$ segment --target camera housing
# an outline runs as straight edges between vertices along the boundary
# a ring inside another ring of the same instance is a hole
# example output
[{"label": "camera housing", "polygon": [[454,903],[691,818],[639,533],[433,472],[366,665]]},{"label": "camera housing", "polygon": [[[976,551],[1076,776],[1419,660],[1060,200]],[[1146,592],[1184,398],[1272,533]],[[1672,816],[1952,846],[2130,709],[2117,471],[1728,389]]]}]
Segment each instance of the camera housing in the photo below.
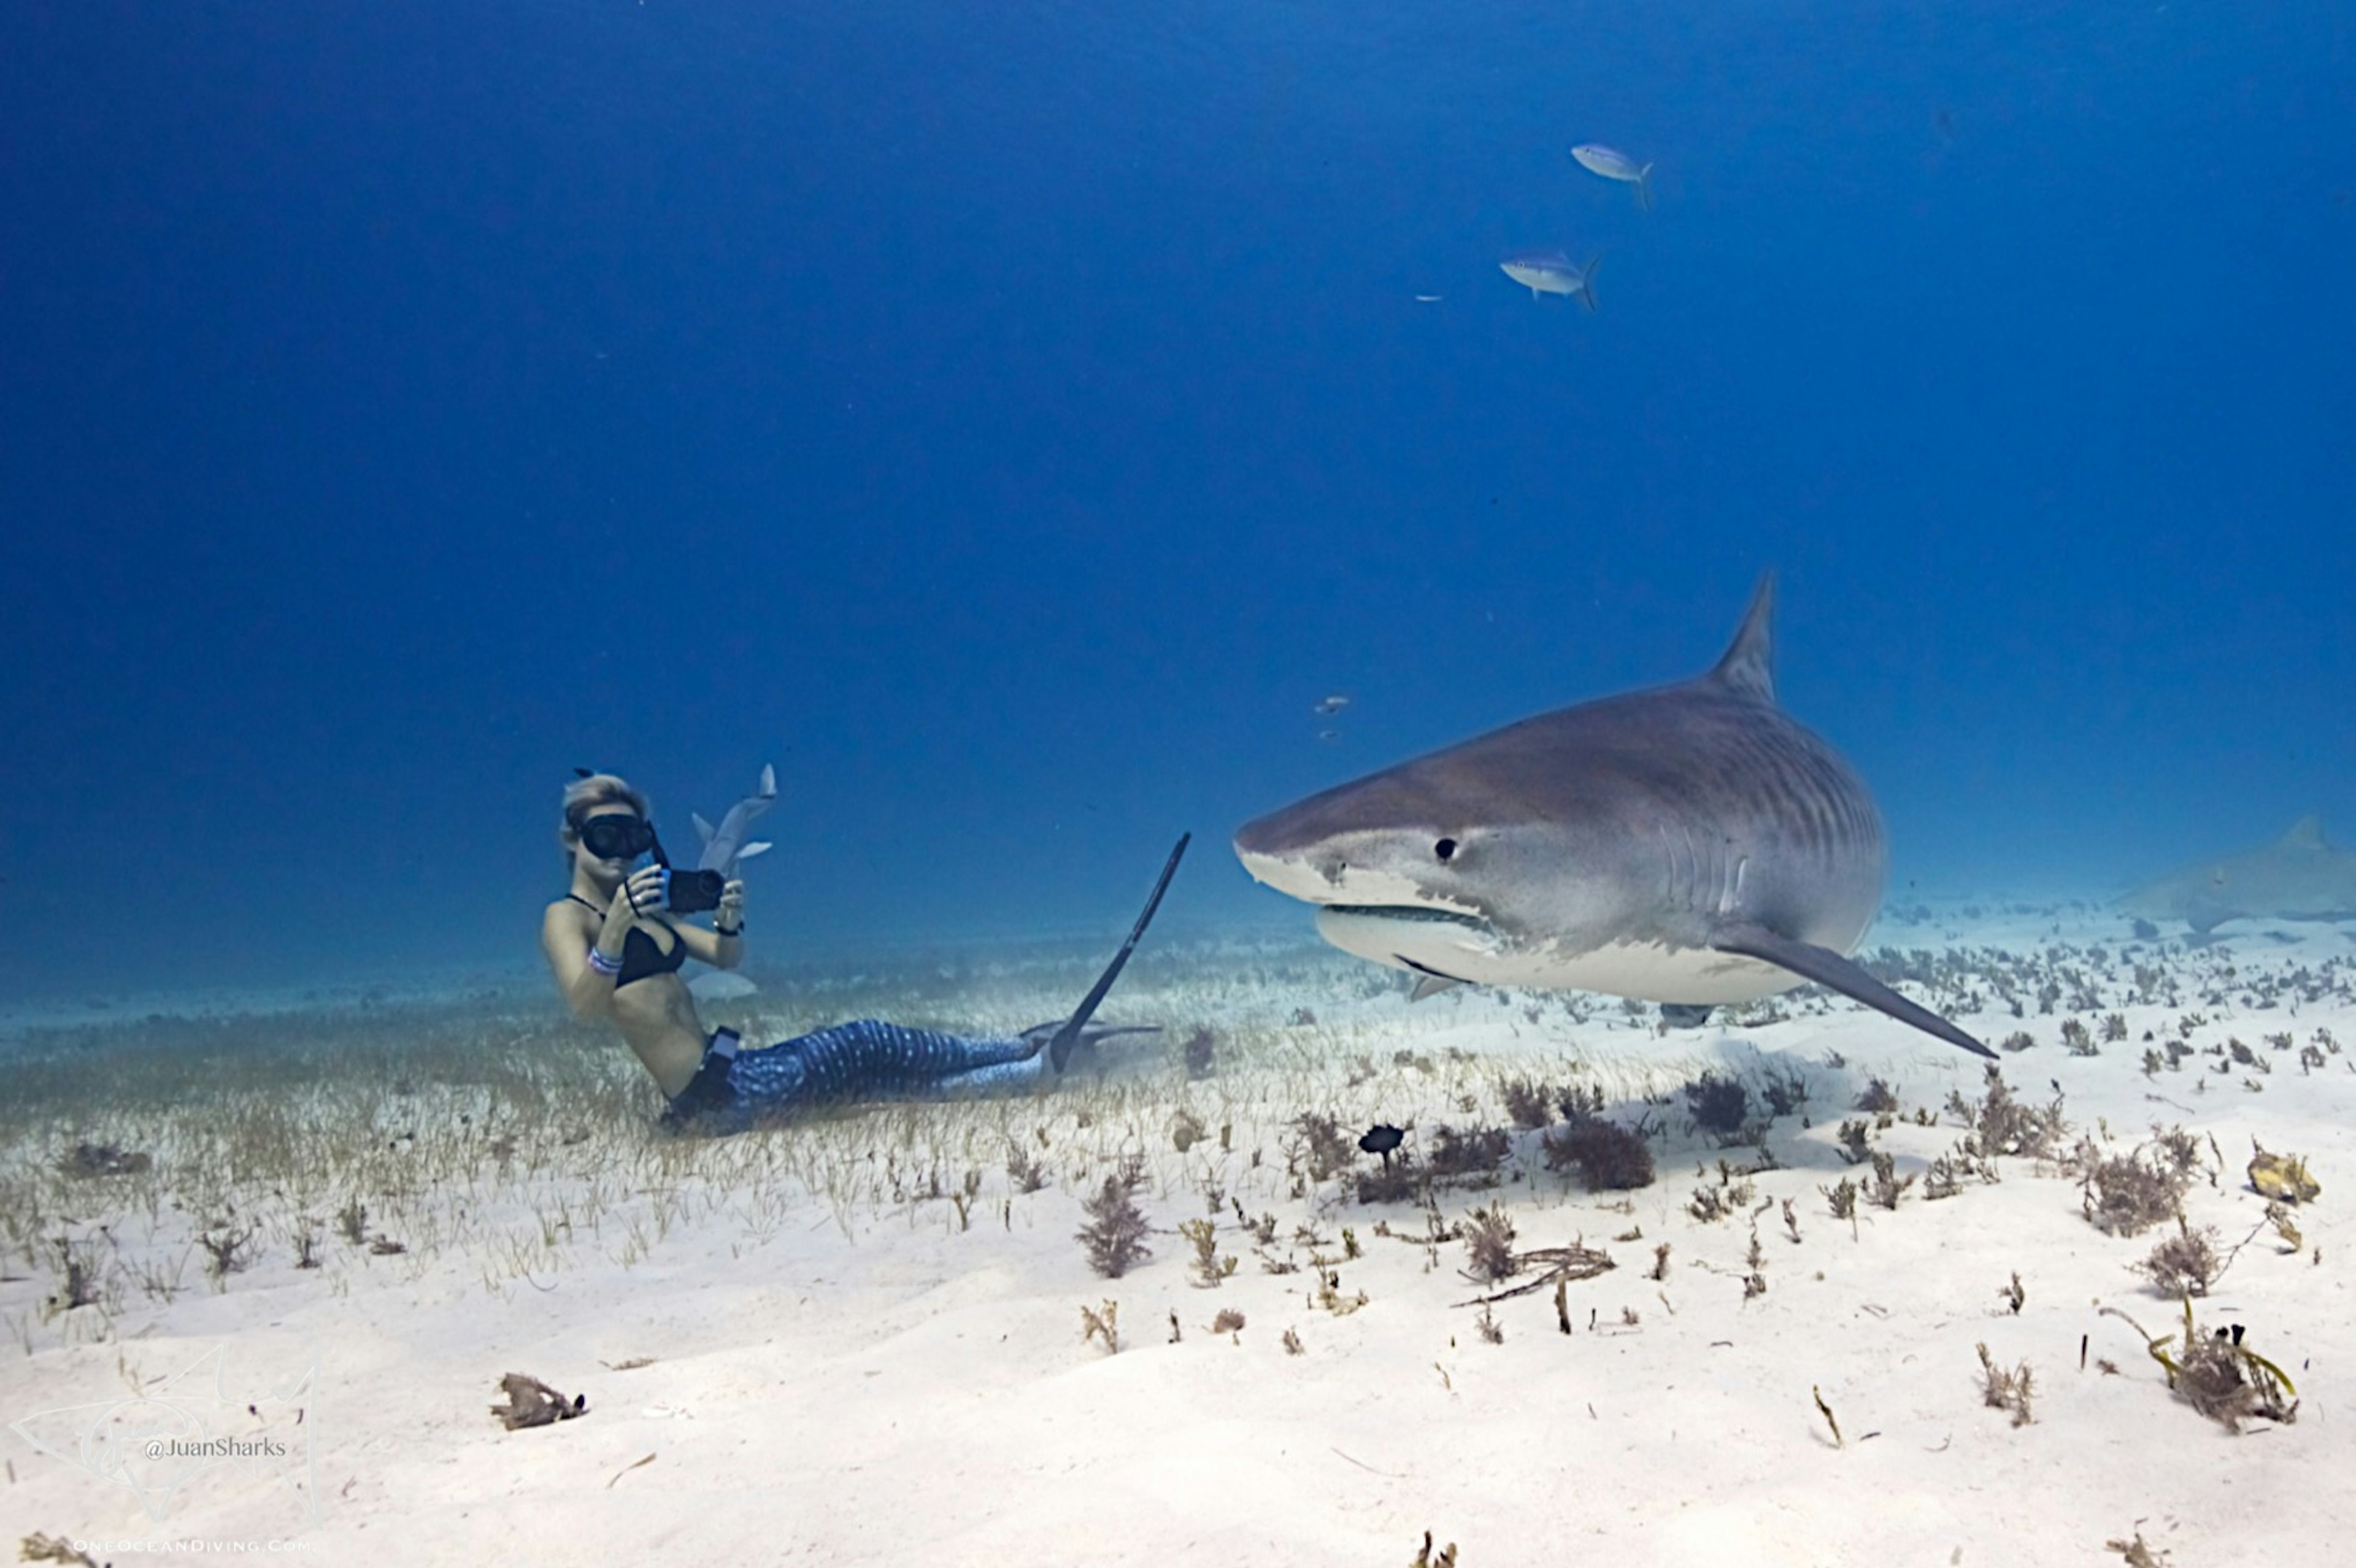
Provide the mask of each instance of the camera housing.
[{"label": "camera housing", "polygon": [[708,912],[717,908],[724,888],[724,879],[718,870],[691,870],[666,869],[664,877],[666,908],[672,913],[695,913]]}]

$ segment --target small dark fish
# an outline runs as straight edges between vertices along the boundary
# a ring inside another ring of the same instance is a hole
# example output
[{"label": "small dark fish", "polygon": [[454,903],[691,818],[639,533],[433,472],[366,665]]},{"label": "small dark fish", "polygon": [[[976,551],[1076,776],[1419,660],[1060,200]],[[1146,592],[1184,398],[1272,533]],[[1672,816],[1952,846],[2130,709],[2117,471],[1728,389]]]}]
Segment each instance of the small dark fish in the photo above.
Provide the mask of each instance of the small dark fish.
[{"label": "small dark fish", "polygon": [[1317,738],[1320,742],[1329,743],[1337,741],[1340,737],[1340,731],[1328,729],[1319,731]]},{"label": "small dark fish", "polygon": [[1340,712],[1350,705],[1352,699],[1348,694],[1337,692],[1325,697],[1314,705],[1313,711],[1321,716],[1329,716]]}]

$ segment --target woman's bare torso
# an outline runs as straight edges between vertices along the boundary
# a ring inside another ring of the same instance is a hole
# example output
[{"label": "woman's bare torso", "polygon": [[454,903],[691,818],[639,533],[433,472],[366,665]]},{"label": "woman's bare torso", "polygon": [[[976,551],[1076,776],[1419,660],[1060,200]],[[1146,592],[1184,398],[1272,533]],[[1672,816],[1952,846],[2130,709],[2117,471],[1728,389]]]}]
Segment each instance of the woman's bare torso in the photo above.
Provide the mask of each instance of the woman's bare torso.
[{"label": "woman's bare torso", "polygon": [[[679,973],[655,973],[617,987],[613,993],[612,1017],[624,1039],[668,1097],[683,1092],[699,1070],[708,1041],[686,983]],[[637,928],[669,955],[681,937],[667,920],[656,918],[642,921]],[[595,940],[600,922],[593,911],[573,903],[584,950]]]}]

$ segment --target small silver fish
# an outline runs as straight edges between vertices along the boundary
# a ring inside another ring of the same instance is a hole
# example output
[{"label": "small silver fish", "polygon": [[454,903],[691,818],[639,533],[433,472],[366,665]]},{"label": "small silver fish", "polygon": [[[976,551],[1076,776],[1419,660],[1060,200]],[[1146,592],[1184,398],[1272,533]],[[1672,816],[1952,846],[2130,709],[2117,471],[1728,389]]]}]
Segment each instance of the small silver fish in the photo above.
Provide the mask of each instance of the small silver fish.
[{"label": "small silver fish", "polygon": [[1558,251],[1520,252],[1499,262],[1501,269],[1509,278],[1533,291],[1534,297],[1548,293],[1579,297],[1590,312],[1598,309],[1591,281],[1601,258],[1592,259],[1583,270],[1574,265],[1567,254]]},{"label": "small silver fish", "polygon": [[1348,694],[1337,692],[1327,696],[1314,705],[1313,711],[1322,716],[1329,716],[1339,712],[1349,706],[1352,699]]},{"label": "small silver fish", "polygon": [[1626,154],[1601,144],[1586,144],[1572,147],[1571,155],[1583,167],[1602,177],[1633,185],[1639,209],[1650,209],[1649,175],[1655,165],[1648,162],[1640,165]]}]

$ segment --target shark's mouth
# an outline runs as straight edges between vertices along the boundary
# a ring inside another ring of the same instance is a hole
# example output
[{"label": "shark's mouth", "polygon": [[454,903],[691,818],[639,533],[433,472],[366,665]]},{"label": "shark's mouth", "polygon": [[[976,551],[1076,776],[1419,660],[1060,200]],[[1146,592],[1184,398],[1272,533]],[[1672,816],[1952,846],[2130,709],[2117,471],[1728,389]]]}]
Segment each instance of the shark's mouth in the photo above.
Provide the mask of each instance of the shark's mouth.
[{"label": "shark's mouth", "polygon": [[1321,911],[1339,916],[1387,921],[1453,924],[1487,934],[1493,929],[1489,922],[1478,916],[1456,912],[1437,910],[1417,905],[1344,904],[1336,903],[1318,905]]},{"label": "shark's mouth", "polygon": [[1355,903],[1319,905],[1317,923],[1321,936],[1337,947],[1368,959],[1444,981],[1476,984],[1509,946],[1493,922],[1468,912],[1441,910],[1422,905]]},{"label": "shark's mouth", "polygon": [[[1463,985],[1472,983],[1462,976],[1451,974],[1402,955],[1393,954],[1393,958],[1397,965],[1434,980],[1452,985]],[[1420,999],[1424,992],[1419,989],[1415,999]]]}]

